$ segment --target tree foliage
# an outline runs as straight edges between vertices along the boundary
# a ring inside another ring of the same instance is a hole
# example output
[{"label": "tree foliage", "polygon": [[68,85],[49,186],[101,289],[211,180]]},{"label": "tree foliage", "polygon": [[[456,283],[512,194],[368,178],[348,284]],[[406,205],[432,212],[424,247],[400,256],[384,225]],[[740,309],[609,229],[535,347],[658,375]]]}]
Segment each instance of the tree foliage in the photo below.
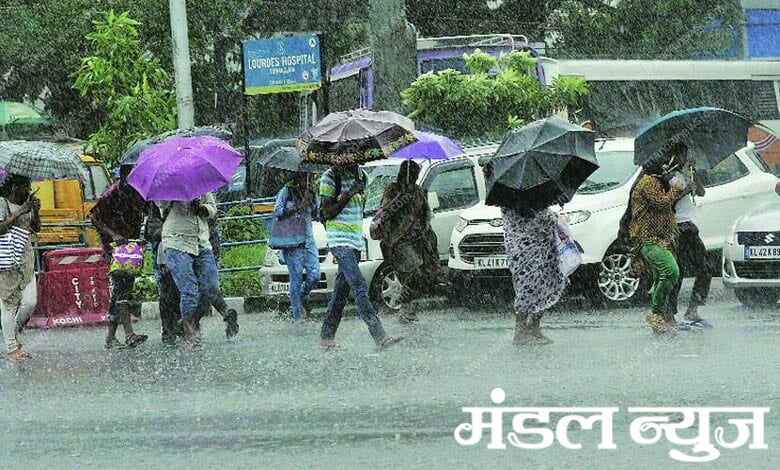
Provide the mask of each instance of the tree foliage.
[{"label": "tree foliage", "polygon": [[151,136],[176,127],[176,101],[169,76],[161,67],[158,59],[142,49],[136,27],[138,23],[125,12],[118,14],[112,10],[104,14],[104,18],[94,22],[94,30],[86,35],[94,55],[83,58],[81,66],[73,75],[75,81],[73,87],[84,96],[89,96],[107,110],[106,119],[89,139],[89,146],[107,161],[113,163],[117,162],[123,151],[137,139]]},{"label": "tree foliage", "polygon": [[510,128],[547,116],[559,110],[576,105],[577,99],[588,91],[587,83],[576,77],[557,77],[550,86],[542,88],[537,78],[526,73],[536,61],[529,53],[515,51],[497,58],[478,50],[473,54],[464,56],[466,66],[472,74],[466,74],[450,69],[439,72],[430,72],[421,76],[400,94],[410,112],[409,117],[459,138],[489,135],[499,139]]},{"label": "tree foliage", "polygon": [[731,55],[739,56],[739,47],[744,14],[738,0],[622,0],[611,6],[598,6],[579,0],[562,0],[551,21],[550,29],[555,31],[557,53],[565,57],[577,57],[622,59],[685,59]]}]

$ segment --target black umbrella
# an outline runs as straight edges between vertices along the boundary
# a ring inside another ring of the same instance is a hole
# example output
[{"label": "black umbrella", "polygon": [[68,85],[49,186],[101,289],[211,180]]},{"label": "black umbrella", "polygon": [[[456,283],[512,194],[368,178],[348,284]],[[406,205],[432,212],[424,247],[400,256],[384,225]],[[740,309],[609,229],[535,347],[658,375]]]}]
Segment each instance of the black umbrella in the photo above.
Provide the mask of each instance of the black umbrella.
[{"label": "black umbrella", "polygon": [[294,147],[286,146],[282,146],[260,156],[255,162],[265,167],[295,172],[318,173],[326,171],[330,166],[318,164],[305,161],[303,155]]},{"label": "black umbrella", "polygon": [[691,155],[696,159],[697,167],[705,169],[711,168],[747,144],[747,130],[752,124],[751,120],[727,110],[710,107],[701,107],[674,111],[642,127],[636,137],[635,144],[634,163],[641,165],[650,159],[663,158],[673,142],[682,142],[686,144]]},{"label": "black umbrella", "polygon": [[521,209],[541,209],[556,203],[568,202],[585,179],[599,167],[595,157],[594,132],[572,124],[558,117],[552,117],[534,122],[510,132],[486,167],[488,192],[486,204]]},{"label": "black umbrella", "polygon": [[120,160],[120,165],[134,165],[143,150],[152,145],[166,140],[172,137],[178,137],[213,136],[223,140],[229,141],[232,137],[231,131],[221,126],[197,126],[195,127],[167,131],[153,137],[137,141],[124,152]]}]

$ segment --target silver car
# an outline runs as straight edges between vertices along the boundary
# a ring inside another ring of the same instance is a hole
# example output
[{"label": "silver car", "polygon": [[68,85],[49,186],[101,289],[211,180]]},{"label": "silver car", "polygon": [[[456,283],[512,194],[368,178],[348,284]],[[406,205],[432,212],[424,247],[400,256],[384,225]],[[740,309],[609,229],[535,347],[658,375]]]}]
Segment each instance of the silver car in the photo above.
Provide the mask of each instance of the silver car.
[{"label": "silver car", "polygon": [[723,250],[722,265],[722,279],[725,286],[734,289],[735,295],[744,305],[755,306],[774,304],[780,300],[780,197],[776,202],[765,205],[739,218],[729,230]]}]

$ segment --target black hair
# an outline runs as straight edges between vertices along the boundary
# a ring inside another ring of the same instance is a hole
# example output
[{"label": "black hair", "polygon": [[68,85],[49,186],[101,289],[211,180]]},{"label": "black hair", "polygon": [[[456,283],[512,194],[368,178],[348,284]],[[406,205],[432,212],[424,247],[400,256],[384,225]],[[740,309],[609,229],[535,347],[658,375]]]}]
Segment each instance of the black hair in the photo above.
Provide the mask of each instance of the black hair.
[{"label": "black hair", "polygon": [[20,186],[20,185],[29,186],[31,179],[27,177],[12,173],[7,173],[6,177],[0,184],[0,197],[7,198],[11,193],[14,188]]},{"label": "black hair", "polygon": [[416,184],[417,179],[421,170],[419,164],[411,160],[405,160],[401,163],[396,182],[401,185],[412,185]]}]

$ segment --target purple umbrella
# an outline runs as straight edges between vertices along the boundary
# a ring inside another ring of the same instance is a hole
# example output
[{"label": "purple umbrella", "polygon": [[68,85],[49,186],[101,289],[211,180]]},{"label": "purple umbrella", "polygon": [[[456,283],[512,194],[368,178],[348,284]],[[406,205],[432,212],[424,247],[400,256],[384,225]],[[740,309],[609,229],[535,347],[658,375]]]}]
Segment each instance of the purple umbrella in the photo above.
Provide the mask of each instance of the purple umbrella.
[{"label": "purple umbrella", "polygon": [[463,149],[456,143],[448,137],[436,134],[420,131],[413,131],[417,141],[406,146],[395,152],[390,156],[394,157],[408,159],[422,158],[438,160],[445,160],[465,153]]},{"label": "purple umbrella", "polygon": [[145,200],[160,201],[190,201],[230,183],[232,176],[243,159],[242,154],[221,139],[210,136],[172,138],[150,146],[142,151],[134,168],[128,177],[128,182]]}]

